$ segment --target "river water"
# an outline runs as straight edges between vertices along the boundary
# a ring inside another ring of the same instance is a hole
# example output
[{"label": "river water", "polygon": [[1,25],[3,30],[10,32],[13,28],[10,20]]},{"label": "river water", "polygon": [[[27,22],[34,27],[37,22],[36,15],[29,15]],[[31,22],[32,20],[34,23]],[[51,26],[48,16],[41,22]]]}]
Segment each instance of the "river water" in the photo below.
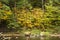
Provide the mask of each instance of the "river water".
[{"label": "river water", "polygon": [[[29,38],[29,40],[56,40],[60,40],[60,38],[58,37],[47,37],[43,39],[43,38],[36,37],[34,38]],[[28,40],[26,37],[19,37],[18,39],[13,38],[10,40]]]},{"label": "river water", "polygon": [[0,38],[0,40],[60,40],[60,37],[29,37],[21,36],[19,37],[15,38],[17,37],[13,37],[10,39],[5,39],[1,38],[3,39]]}]

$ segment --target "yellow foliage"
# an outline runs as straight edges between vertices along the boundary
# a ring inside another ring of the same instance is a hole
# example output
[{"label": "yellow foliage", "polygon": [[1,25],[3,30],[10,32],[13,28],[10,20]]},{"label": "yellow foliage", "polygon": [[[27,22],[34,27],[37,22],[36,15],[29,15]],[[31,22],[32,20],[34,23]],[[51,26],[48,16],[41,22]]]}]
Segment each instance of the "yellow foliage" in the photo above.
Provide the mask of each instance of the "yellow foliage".
[{"label": "yellow foliage", "polygon": [[8,17],[9,16],[3,16],[2,19],[6,20]]},{"label": "yellow foliage", "polygon": [[1,10],[1,14],[0,12],[1,16],[1,20],[2,19],[6,20],[10,18],[8,17],[13,14],[12,13],[10,9],[9,11],[7,10]]},{"label": "yellow foliage", "polygon": [[6,15],[11,15],[12,13],[10,10],[8,11],[4,11],[4,13],[8,14]]},{"label": "yellow foliage", "polygon": [[38,23],[34,23],[35,26],[39,26],[41,24]]},{"label": "yellow foliage", "polygon": [[28,24],[28,27],[32,28],[34,26],[32,24]]},{"label": "yellow foliage", "polygon": [[16,18],[20,21],[24,21],[24,19],[20,18]]},{"label": "yellow foliage", "polygon": [[[40,22],[42,19],[43,15],[43,11],[39,8],[33,8],[35,9],[31,10],[31,12],[27,10],[23,9],[24,10],[19,10],[20,12],[21,13],[17,14],[17,17],[18,23],[22,24],[24,27],[29,27],[40,26]],[[23,22],[24,23],[21,22],[22,20]],[[32,22],[33,20],[34,22],[34,23]],[[34,21],[34,20],[35,20],[36,21]]]},{"label": "yellow foliage", "polygon": [[3,6],[1,2],[0,3],[0,8],[2,8],[2,6]]}]

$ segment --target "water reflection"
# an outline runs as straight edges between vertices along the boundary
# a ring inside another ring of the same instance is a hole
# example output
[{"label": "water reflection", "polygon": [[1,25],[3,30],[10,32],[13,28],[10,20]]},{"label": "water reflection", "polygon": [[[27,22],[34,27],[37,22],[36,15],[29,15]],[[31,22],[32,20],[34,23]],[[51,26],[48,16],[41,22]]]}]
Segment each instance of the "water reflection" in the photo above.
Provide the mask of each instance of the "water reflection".
[{"label": "water reflection", "polygon": [[[38,38],[36,37],[34,38],[29,38],[29,40],[60,40],[60,38],[58,37],[49,37],[42,39],[39,37]],[[17,39],[12,38],[11,40],[26,40],[26,37],[20,37]]]},{"label": "water reflection", "polygon": [[[58,37],[44,37],[44,39],[43,39],[40,37],[36,37],[34,38],[29,38],[28,40],[56,40],[60,40],[60,38]],[[10,40],[27,40],[26,38],[25,36],[21,36],[18,38],[14,38],[16,37],[11,38]],[[10,39],[6,39],[8,40]],[[3,39],[2,38],[2,40],[3,40]]]},{"label": "water reflection", "polygon": [[60,38],[58,37],[50,37],[49,40],[60,40]]}]

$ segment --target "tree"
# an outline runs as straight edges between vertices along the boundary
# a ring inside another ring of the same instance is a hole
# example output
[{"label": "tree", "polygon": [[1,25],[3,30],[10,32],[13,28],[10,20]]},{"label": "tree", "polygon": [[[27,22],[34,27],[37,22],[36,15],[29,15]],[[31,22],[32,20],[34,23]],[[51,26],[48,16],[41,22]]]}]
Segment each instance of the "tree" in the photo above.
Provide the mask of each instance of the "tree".
[{"label": "tree", "polygon": [[50,24],[49,24],[52,29],[57,30],[59,29],[56,29],[59,25],[58,21],[60,20],[59,14],[60,16],[59,12],[59,8],[60,9],[58,4],[59,4],[58,0],[50,0],[46,3],[45,4],[45,12],[46,10],[45,14],[47,14],[46,19],[47,17],[50,21],[49,20]]}]

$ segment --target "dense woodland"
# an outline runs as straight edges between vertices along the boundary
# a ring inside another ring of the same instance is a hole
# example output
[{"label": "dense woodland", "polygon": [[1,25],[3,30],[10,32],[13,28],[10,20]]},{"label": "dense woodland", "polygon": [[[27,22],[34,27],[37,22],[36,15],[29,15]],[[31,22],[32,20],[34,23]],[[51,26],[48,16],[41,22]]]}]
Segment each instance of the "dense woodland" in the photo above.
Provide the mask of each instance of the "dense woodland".
[{"label": "dense woodland", "polygon": [[55,33],[60,33],[60,0],[0,0],[0,28],[2,24],[3,26],[4,24],[4,28],[5,26],[9,29],[11,29],[11,28],[17,31],[26,30],[32,30],[37,29],[41,31],[46,31],[54,33],[57,32]]}]

